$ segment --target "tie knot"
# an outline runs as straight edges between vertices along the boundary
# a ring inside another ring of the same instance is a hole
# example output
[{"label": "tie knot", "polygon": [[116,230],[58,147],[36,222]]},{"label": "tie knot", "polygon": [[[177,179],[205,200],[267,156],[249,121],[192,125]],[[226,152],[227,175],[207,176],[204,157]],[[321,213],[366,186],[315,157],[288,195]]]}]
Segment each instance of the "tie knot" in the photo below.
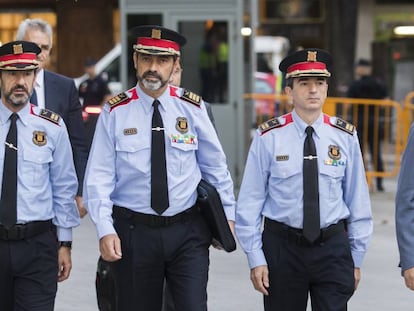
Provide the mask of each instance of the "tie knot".
[{"label": "tie knot", "polygon": [[311,137],[314,131],[314,130],[312,126],[308,126],[305,131],[307,135]]},{"label": "tie knot", "polygon": [[152,104],[154,108],[154,109],[158,109],[158,107],[160,104],[161,103],[157,100],[154,100],[153,104]]},{"label": "tie knot", "polygon": [[18,118],[18,114],[16,113],[12,113],[10,117],[11,122],[15,123]]}]

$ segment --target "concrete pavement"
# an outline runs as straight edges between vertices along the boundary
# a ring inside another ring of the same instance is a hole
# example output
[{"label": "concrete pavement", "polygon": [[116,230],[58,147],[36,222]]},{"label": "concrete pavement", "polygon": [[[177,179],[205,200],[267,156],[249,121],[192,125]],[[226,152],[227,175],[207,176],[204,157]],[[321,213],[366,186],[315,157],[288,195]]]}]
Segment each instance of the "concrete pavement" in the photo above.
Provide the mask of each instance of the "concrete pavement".
[{"label": "concrete pavement", "polygon": [[[394,212],[394,201],[396,186],[396,179],[385,179],[385,193],[372,192],[371,197],[374,219],[374,233],[371,245],[362,269],[362,278],[359,288],[351,299],[348,310],[355,311],[411,311],[414,307],[414,293],[406,288],[397,266],[398,262],[398,253],[395,235]],[[249,279],[249,271],[244,253],[240,249],[230,254],[212,249],[208,293],[208,303],[210,311],[255,311],[262,310],[262,296],[254,290]],[[70,279],[60,284],[56,301],[56,311],[98,311],[96,300],[94,283],[98,253],[98,244],[94,227],[87,216],[74,232],[73,261],[73,269]]]}]

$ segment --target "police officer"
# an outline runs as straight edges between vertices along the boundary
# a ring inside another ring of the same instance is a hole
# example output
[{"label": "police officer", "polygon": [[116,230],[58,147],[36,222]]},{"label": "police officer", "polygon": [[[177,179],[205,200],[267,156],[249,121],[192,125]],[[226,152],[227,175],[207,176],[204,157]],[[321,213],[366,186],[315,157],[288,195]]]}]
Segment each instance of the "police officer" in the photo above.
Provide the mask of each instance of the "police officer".
[{"label": "police officer", "polygon": [[0,46],[0,88],[1,92],[0,109],[0,157],[0,175],[2,179],[0,207],[0,305],[2,310],[53,310],[58,281],[63,281],[68,278],[71,270],[71,252],[72,228],[79,225],[80,218],[74,201],[78,185],[72,158],[72,150],[65,125],[61,118],[51,111],[39,108],[29,103],[29,99],[33,90],[38,64],[36,57],[40,52],[40,48],[34,43],[23,41],[15,41]]},{"label": "police officer", "polygon": [[104,107],[98,121],[85,176],[84,196],[88,211],[97,228],[103,260],[112,261],[115,275],[118,311],[129,310],[138,305],[142,310],[157,311],[161,309],[164,278],[170,287],[177,311],[207,311],[207,287],[211,234],[196,205],[197,193],[196,189],[201,177],[214,185],[220,194],[230,226],[233,227],[235,203],[232,182],[226,163],[226,158],[202,100],[196,94],[167,84],[180,55],[180,48],[187,41],[179,33],[159,26],[139,26],[133,30],[138,39],[134,47],[133,59],[138,81],[135,87],[114,97]]},{"label": "police officer", "polygon": [[[251,279],[255,289],[264,294],[264,310],[306,311],[309,293],[313,311],[343,311],[347,309],[347,302],[360,280],[360,269],[372,231],[372,220],[369,195],[361,153],[356,132],[352,125],[338,118],[329,116],[321,111],[327,95],[331,57],[328,52],[318,49],[304,49],[287,56],[281,63],[279,68],[286,76],[287,82],[285,90],[292,100],[294,108],[292,112],[261,124],[256,132],[250,148],[236,208],[236,234],[242,247],[246,254],[251,271]],[[264,219],[264,231],[260,231]]]},{"label": "police officer", "polygon": [[54,36],[52,26],[44,20],[35,18],[36,19],[25,19],[19,25],[16,35],[16,40],[30,41],[38,45],[42,49],[37,59],[39,63],[39,68],[37,72],[35,84],[31,99],[31,103],[58,113],[64,121],[68,131],[73,151],[74,164],[78,178],[78,187],[76,201],[81,217],[84,217],[86,210],[83,203],[82,194],[83,179],[88,155],[88,151],[85,138],[85,131],[82,116],[82,110],[75,84],[73,79],[67,77],[45,69],[51,60],[51,56]]}]

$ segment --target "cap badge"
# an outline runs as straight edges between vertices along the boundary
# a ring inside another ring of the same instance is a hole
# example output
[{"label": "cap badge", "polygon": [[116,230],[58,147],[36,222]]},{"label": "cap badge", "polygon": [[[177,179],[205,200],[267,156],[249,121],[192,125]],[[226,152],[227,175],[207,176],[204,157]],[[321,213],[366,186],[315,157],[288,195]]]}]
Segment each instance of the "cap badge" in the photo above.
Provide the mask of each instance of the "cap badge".
[{"label": "cap badge", "polygon": [[307,54],[307,61],[310,62],[316,62],[317,60],[317,51],[308,51]]},{"label": "cap badge", "polygon": [[338,146],[330,145],[328,154],[331,159],[335,160],[339,160],[341,158],[340,149]]},{"label": "cap badge", "polygon": [[187,118],[183,117],[178,117],[176,118],[177,122],[176,125],[176,129],[181,133],[183,134],[188,132],[188,125]]},{"label": "cap badge", "polygon": [[157,39],[161,39],[161,30],[159,29],[152,29],[151,38]]},{"label": "cap badge", "polygon": [[47,142],[46,137],[46,133],[43,131],[34,131],[33,134],[33,138],[32,140],[35,145],[40,146],[44,146],[46,143]]},{"label": "cap badge", "polygon": [[23,49],[22,44],[16,44],[18,45],[13,45],[13,54],[21,54],[23,53]]}]

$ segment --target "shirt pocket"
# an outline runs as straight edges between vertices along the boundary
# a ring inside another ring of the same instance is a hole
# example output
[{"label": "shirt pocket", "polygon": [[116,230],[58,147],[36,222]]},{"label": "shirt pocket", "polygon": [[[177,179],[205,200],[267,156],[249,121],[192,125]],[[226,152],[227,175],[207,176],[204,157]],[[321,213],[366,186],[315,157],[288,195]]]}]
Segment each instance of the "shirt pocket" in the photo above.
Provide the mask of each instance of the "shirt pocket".
[{"label": "shirt pocket", "polygon": [[320,169],[320,174],[319,185],[320,193],[321,197],[325,197],[333,200],[337,200],[338,198],[342,197],[342,182],[345,175],[345,165],[331,166],[327,165],[323,165]]},{"label": "shirt pocket", "polygon": [[53,156],[51,151],[47,149],[42,150],[23,150],[23,159],[21,167],[18,168],[21,169],[22,176],[26,176],[23,178],[31,179],[35,184],[44,185],[44,183],[48,183],[49,175],[49,165],[53,160]]},{"label": "shirt pocket", "polygon": [[128,168],[129,167],[137,170],[143,173],[145,173],[149,170],[150,166],[150,154],[151,148],[148,140],[143,140],[131,139],[127,138],[121,138],[116,141],[117,163],[118,167]]},{"label": "shirt pocket", "polygon": [[167,164],[170,171],[174,174],[181,175],[185,172],[195,172],[197,164],[195,152],[198,150],[198,144],[194,144],[176,143],[170,141],[171,145],[171,153],[167,155]]},{"label": "shirt pocket", "polygon": [[290,200],[297,201],[297,191],[294,190],[301,186],[303,177],[302,170],[302,166],[295,163],[285,163],[287,162],[279,163],[277,162],[276,164],[272,165],[270,173],[270,179],[269,184],[273,189],[280,197],[290,201]]}]

